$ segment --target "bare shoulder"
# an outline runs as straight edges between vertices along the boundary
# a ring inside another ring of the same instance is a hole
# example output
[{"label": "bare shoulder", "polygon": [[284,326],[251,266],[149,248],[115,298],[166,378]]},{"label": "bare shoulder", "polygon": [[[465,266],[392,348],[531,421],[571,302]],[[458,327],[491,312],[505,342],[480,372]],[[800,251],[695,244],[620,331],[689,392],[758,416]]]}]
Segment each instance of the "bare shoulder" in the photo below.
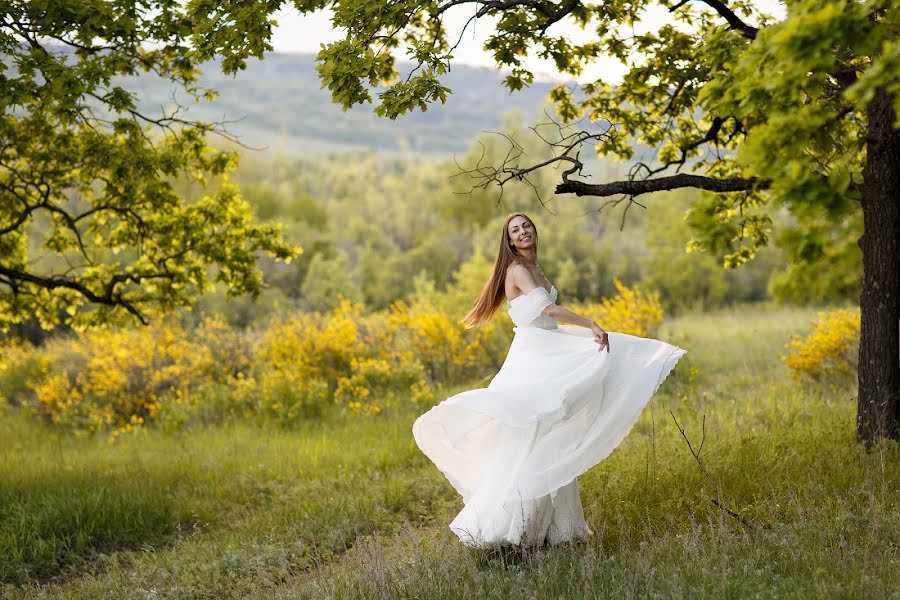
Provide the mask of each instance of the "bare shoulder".
[{"label": "bare shoulder", "polygon": [[515,263],[508,268],[507,275],[507,281],[513,285],[507,287],[508,296],[523,294],[530,292],[537,286],[531,273],[526,266],[519,263]]},{"label": "bare shoulder", "polygon": [[529,270],[521,263],[514,263],[507,268],[507,277],[509,278],[517,285],[531,281],[533,278]]},{"label": "bare shoulder", "polygon": [[527,271],[526,267],[522,264],[518,262],[512,262],[507,268],[507,274],[512,274],[518,272]]}]

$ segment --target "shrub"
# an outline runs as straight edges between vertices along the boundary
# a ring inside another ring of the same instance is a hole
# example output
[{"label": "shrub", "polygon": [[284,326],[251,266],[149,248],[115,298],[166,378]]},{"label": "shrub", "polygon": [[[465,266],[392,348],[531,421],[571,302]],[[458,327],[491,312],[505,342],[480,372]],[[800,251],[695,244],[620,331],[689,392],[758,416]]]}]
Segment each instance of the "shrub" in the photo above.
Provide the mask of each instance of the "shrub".
[{"label": "shrub", "polygon": [[29,383],[34,410],[50,420],[83,432],[110,429],[120,434],[153,419],[168,405],[180,405],[190,402],[199,386],[209,382],[226,382],[239,373],[244,373],[250,364],[250,342],[242,341],[238,332],[215,320],[209,320],[190,333],[173,323],[133,329],[98,329],[84,333],[80,337],[54,340],[35,354],[41,366],[41,374]]},{"label": "shrub", "polygon": [[494,318],[480,327],[469,330],[470,342],[466,349],[468,359],[474,364],[478,366],[477,372],[472,375],[476,377],[483,377],[493,374],[501,368],[512,340],[512,327],[508,326],[504,316]]},{"label": "shrub", "polygon": [[5,347],[0,357],[0,404],[21,405],[34,396],[30,384],[41,377],[43,363],[33,347],[13,340],[4,340]]},{"label": "shrub", "polygon": [[472,362],[468,354],[469,345],[465,337],[465,329],[446,314],[435,309],[422,309],[412,310],[406,303],[399,302],[391,306],[387,319],[387,325],[391,334],[390,344],[399,352],[410,356],[421,363],[431,382],[446,382],[466,378],[467,368]]},{"label": "shrub", "polygon": [[345,406],[352,414],[369,415],[377,414],[391,405],[399,393],[408,395],[412,401],[431,400],[432,396],[421,364],[410,354],[395,354],[386,358],[370,357],[354,359],[350,375],[339,380],[335,394],[335,401]]},{"label": "shrub", "polygon": [[[262,338],[257,348],[258,363],[254,374],[261,383],[257,405],[278,420],[291,421],[300,416],[321,416],[332,402],[345,408],[353,414],[366,415],[377,414],[389,406],[400,392],[419,400],[432,397],[425,375],[426,369],[417,357],[423,357],[432,369],[445,374],[447,363],[442,359],[434,361],[429,340],[440,340],[442,333],[452,336],[453,330],[432,316],[424,321],[409,318],[408,307],[399,305],[390,311],[365,314],[361,305],[344,301],[327,313],[297,313],[272,326]],[[448,359],[451,364],[455,357],[451,352]]]},{"label": "shrub", "polygon": [[320,379],[312,378],[301,378],[295,373],[287,371],[269,371],[262,375],[257,385],[253,387],[253,401],[248,403],[251,409],[249,413],[286,425],[293,424],[305,419],[321,417],[327,410],[330,404],[331,396],[328,383]]},{"label": "shrub", "polygon": [[598,304],[587,304],[576,308],[577,311],[593,319],[606,330],[643,337],[652,337],[663,320],[663,311],[658,293],[645,291],[636,286],[629,288],[615,278],[614,283],[619,294],[612,298],[607,298]]},{"label": "shrub", "polygon": [[257,371],[273,370],[282,373],[290,371],[302,380],[315,379],[328,382],[332,392],[339,378],[349,372],[353,358],[365,352],[366,348],[357,324],[362,317],[362,306],[345,301],[327,314],[297,312],[271,325],[257,345],[255,351],[258,360]]},{"label": "shrub", "polygon": [[[42,348],[10,346],[0,362],[0,397],[27,404],[49,420],[81,432],[111,430],[116,436],[155,421],[168,428],[180,428],[192,421],[210,422],[239,418],[269,420],[285,424],[322,416],[335,406],[357,415],[377,415],[403,398],[413,402],[432,402],[432,386],[486,379],[501,367],[510,343],[512,326],[503,314],[479,328],[468,330],[439,307],[423,302],[393,304],[388,310],[366,313],[361,305],[344,300],[328,313],[295,312],[270,325],[261,335],[250,335],[216,320],[208,320],[191,331],[170,322],[143,328],[93,330],[76,337],[54,339]],[[615,282],[620,295],[580,309],[611,330],[649,336],[663,318],[657,296]]]},{"label": "shrub", "polygon": [[790,352],[780,357],[789,370],[792,377],[798,381],[812,381],[836,388],[852,388],[857,382],[858,357],[860,332],[860,316],[857,309],[842,309],[829,312],[817,312],[818,318],[811,332],[804,338],[800,336],[793,336],[785,346]]}]

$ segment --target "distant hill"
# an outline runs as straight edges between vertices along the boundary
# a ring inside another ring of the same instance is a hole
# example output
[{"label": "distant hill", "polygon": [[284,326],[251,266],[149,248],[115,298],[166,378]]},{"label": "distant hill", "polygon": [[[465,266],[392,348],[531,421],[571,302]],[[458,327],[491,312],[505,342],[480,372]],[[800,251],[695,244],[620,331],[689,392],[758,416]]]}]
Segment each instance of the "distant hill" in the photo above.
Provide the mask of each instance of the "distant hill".
[{"label": "distant hill", "polygon": [[[356,107],[345,112],[332,102],[328,91],[321,89],[312,55],[272,53],[260,61],[251,61],[246,69],[233,78],[223,75],[213,64],[205,69],[204,84],[219,91],[220,95],[215,101],[196,104],[183,97],[175,96],[188,108],[187,118],[207,120],[239,120],[226,126],[248,145],[282,150],[289,154],[315,154],[367,148],[391,153],[404,151],[430,158],[443,158],[465,151],[479,132],[501,128],[504,113],[519,109],[529,122],[541,114],[552,83],[536,83],[524,90],[511,94],[501,84],[503,74],[493,69],[455,65],[443,81],[453,91],[445,105],[435,104],[425,112],[414,112],[392,121],[374,114],[370,105]],[[169,82],[151,77],[140,77],[127,82],[128,87],[138,93],[142,110],[159,113],[160,107],[173,107],[173,88]]]}]

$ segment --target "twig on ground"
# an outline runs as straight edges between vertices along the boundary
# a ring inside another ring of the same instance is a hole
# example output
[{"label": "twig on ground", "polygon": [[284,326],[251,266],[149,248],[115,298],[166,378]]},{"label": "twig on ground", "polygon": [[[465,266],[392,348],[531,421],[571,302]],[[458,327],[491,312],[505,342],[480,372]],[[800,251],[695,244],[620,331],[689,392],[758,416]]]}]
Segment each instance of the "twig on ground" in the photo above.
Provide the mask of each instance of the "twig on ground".
[{"label": "twig on ground", "polygon": [[679,431],[687,444],[690,451],[700,468],[702,472],[713,488],[715,495],[710,501],[715,506],[730,516],[736,519],[743,525],[748,528],[754,528],[754,524],[749,521],[738,513],[728,507],[722,502],[719,487],[710,475],[700,457],[705,439],[705,415],[703,416],[702,427],[702,437],[698,451],[695,452],[691,443],[686,435],[685,430],[681,427],[672,411],[669,411]]}]

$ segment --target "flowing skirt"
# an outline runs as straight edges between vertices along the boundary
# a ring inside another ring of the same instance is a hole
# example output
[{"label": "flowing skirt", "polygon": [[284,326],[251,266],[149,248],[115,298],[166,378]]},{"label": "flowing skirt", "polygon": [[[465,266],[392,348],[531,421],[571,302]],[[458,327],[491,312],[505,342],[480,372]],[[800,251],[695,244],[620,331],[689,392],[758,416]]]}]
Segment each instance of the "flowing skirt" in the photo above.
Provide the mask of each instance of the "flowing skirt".
[{"label": "flowing skirt", "polygon": [[572,326],[556,328],[518,327],[504,364],[487,388],[466,391],[443,401],[417,419],[412,429],[417,444],[462,496],[465,506],[449,526],[466,545],[481,547],[504,545],[537,545],[581,538],[588,534],[575,478],[605,458],[625,438],[651,397],[686,351],[662,341],[609,332],[611,352],[598,352],[590,330]]}]

